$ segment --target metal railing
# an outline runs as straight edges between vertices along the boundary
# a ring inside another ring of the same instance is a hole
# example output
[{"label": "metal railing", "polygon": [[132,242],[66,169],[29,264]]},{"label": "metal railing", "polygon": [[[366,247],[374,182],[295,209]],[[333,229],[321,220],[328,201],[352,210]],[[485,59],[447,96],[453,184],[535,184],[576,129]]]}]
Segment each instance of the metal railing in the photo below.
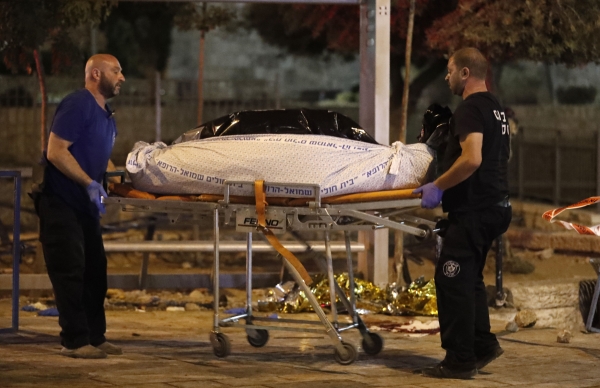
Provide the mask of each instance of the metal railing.
[{"label": "metal railing", "polygon": [[543,136],[529,137],[520,134],[512,139],[512,157],[509,163],[509,178],[511,195],[521,200],[526,199],[547,202],[557,205],[573,203],[592,196],[600,195],[600,132],[589,132],[586,136],[570,137],[557,130],[547,130]]},{"label": "metal railing", "polygon": [[[17,170],[0,170],[0,178],[12,178],[14,186],[13,207],[13,230],[12,249],[13,255],[12,290],[12,324],[9,330],[13,331],[17,331],[19,326],[19,295],[20,291],[19,284],[19,273],[21,254],[20,229],[20,212],[21,190],[21,171]],[[6,329],[0,329],[0,332],[8,330]]]}]

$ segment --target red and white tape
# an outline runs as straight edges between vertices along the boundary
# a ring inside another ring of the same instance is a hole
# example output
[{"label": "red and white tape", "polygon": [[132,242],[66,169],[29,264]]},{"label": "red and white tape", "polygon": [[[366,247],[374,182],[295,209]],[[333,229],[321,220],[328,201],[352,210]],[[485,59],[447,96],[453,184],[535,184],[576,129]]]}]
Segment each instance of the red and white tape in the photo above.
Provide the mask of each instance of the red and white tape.
[{"label": "red and white tape", "polygon": [[595,197],[590,197],[586,199],[571,205],[547,211],[541,216],[545,219],[550,222],[558,222],[567,229],[571,229],[577,231],[579,234],[600,236],[600,225],[589,227],[582,225],[558,220],[554,220],[554,217],[566,210],[573,209],[581,208],[587,206],[600,202],[600,195]]}]

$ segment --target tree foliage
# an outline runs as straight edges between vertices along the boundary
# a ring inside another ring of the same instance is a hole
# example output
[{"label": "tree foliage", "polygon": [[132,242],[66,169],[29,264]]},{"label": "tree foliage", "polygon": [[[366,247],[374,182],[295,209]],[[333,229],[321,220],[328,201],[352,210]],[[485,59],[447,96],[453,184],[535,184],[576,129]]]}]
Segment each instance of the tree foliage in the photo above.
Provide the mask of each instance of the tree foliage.
[{"label": "tree foliage", "polygon": [[143,76],[156,71],[163,71],[166,67],[170,52],[171,40],[171,32],[175,15],[187,5],[183,3],[147,3],[141,4],[134,2],[120,2],[100,27],[105,33],[107,38],[107,51],[117,57],[127,74],[131,76]]},{"label": "tree foliage", "polygon": [[162,72],[166,67],[170,53],[172,28],[176,26],[182,30],[197,29],[203,31],[207,31],[227,22],[233,18],[231,10],[216,6],[204,7],[206,11],[192,3],[177,2],[171,3],[152,3],[120,2],[100,28],[106,32],[108,40],[108,51],[117,57],[128,74],[135,76],[144,76],[149,72],[158,71]]},{"label": "tree foliage", "polygon": [[104,0],[20,0],[18,1],[0,1],[0,52],[7,67],[15,72],[23,68],[30,74],[33,70],[33,51],[38,50],[45,44],[49,44],[52,54],[53,73],[64,67],[68,67],[79,52],[69,33],[72,29],[84,24],[97,23],[110,11],[111,2]]},{"label": "tree foliage", "polygon": [[[244,17],[247,27],[256,30],[266,42],[276,46],[286,48],[290,53],[300,55],[316,55],[326,52],[335,52],[347,55],[358,54],[359,44],[359,7],[346,5],[319,5],[299,4],[291,5],[251,4],[245,7]],[[415,28],[413,40],[413,53],[420,59],[430,51],[426,44],[425,31],[435,19],[453,10],[455,5],[455,1],[416,0]],[[409,0],[398,0],[392,3],[391,21],[391,54],[404,55],[408,17]]]},{"label": "tree foliage", "polygon": [[[352,58],[359,50],[360,24],[359,6],[339,5],[317,5],[299,4],[289,5],[251,4],[245,7],[244,18],[246,28],[256,30],[265,42],[286,49],[290,54],[306,56],[336,53]],[[424,69],[411,83],[410,102],[416,101],[424,87],[445,68],[445,61],[439,52],[431,52],[426,39],[426,31],[436,19],[454,10],[457,0],[438,1],[434,0],[416,0],[415,26],[412,44],[412,62]],[[403,86],[402,68],[404,64],[404,57],[410,0],[397,0],[392,2],[391,23],[391,94],[391,103],[393,108],[400,104]]]},{"label": "tree foliage", "polygon": [[[598,61],[600,57],[600,43],[594,38],[600,34],[600,0],[451,0],[445,1],[417,0],[413,49],[416,60],[420,61],[425,57],[439,57],[462,47],[471,46],[479,48],[493,61],[525,59],[550,63],[560,63],[575,65]],[[285,5],[253,4],[246,7],[245,16],[247,27],[256,29],[266,42],[287,49],[291,54],[312,55],[329,51],[350,54],[358,52],[359,26],[358,6],[332,5]],[[391,45],[392,55],[403,55],[407,28],[407,13],[409,0],[398,0],[392,3],[391,22]]]},{"label": "tree foliage", "polygon": [[349,17],[358,21],[358,7],[338,6],[308,5],[268,4],[255,3],[247,5],[244,10],[244,23],[246,28],[256,30],[263,40],[269,44],[286,49],[290,54],[306,56],[317,55],[334,50],[338,45],[340,53],[349,52],[355,53],[358,46],[358,41],[354,39],[342,43],[338,33],[342,35],[344,39],[348,37],[347,31],[356,25],[344,26],[344,32],[340,29],[336,32],[332,29],[323,30],[320,20],[314,16],[322,13],[323,21],[339,20],[344,21]]},{"label": "tree foliage", "polygon": [[600,33],[600,2],[596,0],[460,0],[457,9],[435,21],[427,32],[427,40],[430,47],[441,52],[450,52],[462,47],[471,46],[479,48],[490,60],[499,61],[525,59],[550,63],[562,63],[568,65],[577,65],[600,61],[600,44],[596,38]]},{"label": "tree foliage", "polygon": [[211,5],[207,3],[194,4],[188,3],[184,9],[175,16],[175,25],[182,30],[190,30],[194,29],[205,32],[208,32],[218,27],[225,26],[236,20],[236,13],[232,8],[223,6]]}]

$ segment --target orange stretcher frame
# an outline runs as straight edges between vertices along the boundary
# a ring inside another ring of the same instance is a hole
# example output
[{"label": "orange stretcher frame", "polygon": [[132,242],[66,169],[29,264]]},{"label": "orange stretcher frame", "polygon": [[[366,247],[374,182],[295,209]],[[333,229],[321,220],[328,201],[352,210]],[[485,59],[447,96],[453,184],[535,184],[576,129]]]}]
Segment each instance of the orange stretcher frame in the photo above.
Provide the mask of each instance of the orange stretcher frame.
[{"label": "orange stretcher frame", "polygon": [[[413,189],[397,189],[381,191],[356,193],[327,197],[321,200],[321,204],[344,204],[396,200],[420,198],[420,194],[413,194]],[[114,183],[109,183],[109,190],[110,192],[125,198],[168,200],[196,202],[217,202],[224,199],[224,195],[214,194],[184,195],[168,195],[154,194],[134,189],[130,184]],[[308,206],[310,198],[295,198],[273,197],[266,197],[266,201],[268,205],[277,206]],[[230,202],[236,204],[255,204],[255,198],[250,196],[230,196]]]}]

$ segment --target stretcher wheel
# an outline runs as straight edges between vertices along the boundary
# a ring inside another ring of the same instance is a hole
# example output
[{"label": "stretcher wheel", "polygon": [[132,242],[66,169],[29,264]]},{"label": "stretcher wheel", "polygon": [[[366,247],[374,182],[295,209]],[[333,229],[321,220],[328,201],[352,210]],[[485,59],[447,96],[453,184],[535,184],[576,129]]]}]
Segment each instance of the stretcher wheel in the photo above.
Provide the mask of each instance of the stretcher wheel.
[{"label": "stretcher wheel", "polygon": [[336,348],[334,356],[337,362],[342,365],[348,365],[354,362],[357,358],[357,349],[352,344],[348,343],[342,341],[341,343],[344,348],[346,354],[342,355]]},{"label": "stretcher wheel", "polygon": [[211,342],[213,346],[213,351],[215,355],[220,358],[226,357],[230,354],[231,350],[231,346],[230,341],[226,335],[222,333],[211,333]]},{"label": "stretcher wheel", "polygon": [[369,336],[370,342],[363,338],[362,343],[362,347],[366,354],[375,355],[379,353],[383,348],[383,338],[377,333],[372,333],[370,332],[365,334]]},{"label": "stretcher wheel", "polygon": [[[262,347],[268,342],[269,338],[269,333],[267,330],[261,329],[247,329],[247,339],[250,345],[257,348]],[[250,332],[254,332],[252,334],[256,333],[255,337],[251,335]]]}]

